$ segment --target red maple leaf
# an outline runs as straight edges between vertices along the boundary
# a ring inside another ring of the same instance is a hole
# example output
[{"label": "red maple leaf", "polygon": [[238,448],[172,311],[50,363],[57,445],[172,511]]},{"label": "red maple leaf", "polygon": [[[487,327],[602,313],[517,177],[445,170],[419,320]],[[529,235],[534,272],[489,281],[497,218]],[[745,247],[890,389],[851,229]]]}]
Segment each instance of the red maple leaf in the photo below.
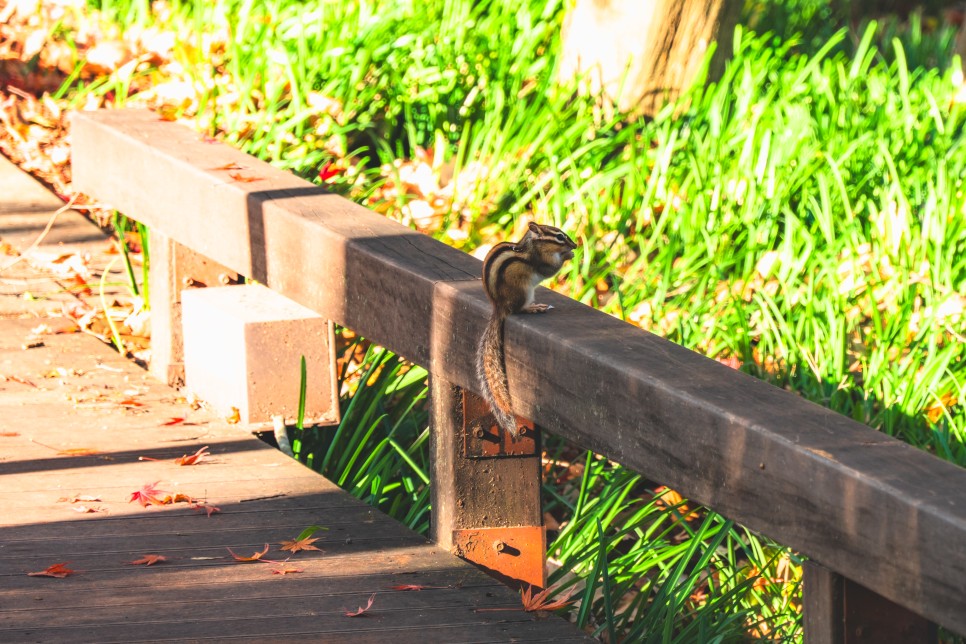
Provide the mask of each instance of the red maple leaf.
[{"label": "red maple leaf", "polygon": [[69,562],[63,562],[51,565],[42,571],[34,572],[27,572],[28,576],[44,576],[58,578],[64,578],[77,572],[66,567]]},{"label": "red maple leaf", "polygon": [[132,493],[129,502],[138,501],[144,507],[151,505],[161,505],[166,504],[161,495],[168,494],[156,487],[160,481],[157,481],[153,483],[144,485],[141,489]]},{"label": "red maple leaf", "polygon": [[344,615],[347,617],[359,617],[364,615],[372,606],[376,595],[373,593],[369,598],[366,607],[360,607],[355,611],[350,611],[344,608],[345,612]]},{"label": "red maple leaf", "polygon": [[180,424],[185,421],[185,417],[171,417],[169,421],[162,423],[161,426],[171,426]]},{"label": "red maple leaf", "polygon": [[162,555],[154,554],[145,554],[139,559],[127,563],[131,565],[144,565],[149,566],[158,563],[166,561],[166,557]]}]

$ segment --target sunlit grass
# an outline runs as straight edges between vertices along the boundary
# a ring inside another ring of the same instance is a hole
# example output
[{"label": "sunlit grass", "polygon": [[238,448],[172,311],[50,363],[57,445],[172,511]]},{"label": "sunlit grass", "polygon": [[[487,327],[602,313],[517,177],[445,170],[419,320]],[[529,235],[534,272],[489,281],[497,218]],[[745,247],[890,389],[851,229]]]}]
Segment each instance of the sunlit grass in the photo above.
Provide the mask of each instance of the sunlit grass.
[{"label": "sunlit grass", "polygon": [[[146,0],[90,3],[129,29],[157,24],[180,33],[173,52],[176,68],[139,67],[133,75],[70,80],[61,92],[77,107],[96,94],[121,103],[146,102],[242,149],[313,180],[323,168],[328,187],[469,251],[512,234],[528,217],[556,224],[580,239],[583,250],[554,286],[584,302],[775,384],[966,467],[966,333],[966,210],[963,91],[950,66],[951,31],[892,21],[852,34],[833,31],[828,2],[750,3],[749,25],[737,33],[731,62],[719,83],[702,83],[652,119],[603,118],[595,100],[553,83],[563,9],[560,1],[406,2],[325,0],[311,6],[286,0],[171,3],[169,16],[152,13]],[[797,561],[779,547],[703,511],[683,522],[641,477],[594,457],[560,448],[562,461],[586,461],[581,475],[547,487],[547,506],[564,522],[550,549],[565,583],[585,584],[575,619],[598,632],[643,639],[746,634],[799,639]],[[301,437],[301,455],[324,474],[419,530],[427,529],[425,373],[377,350],[369,350],[337,431]]]}]

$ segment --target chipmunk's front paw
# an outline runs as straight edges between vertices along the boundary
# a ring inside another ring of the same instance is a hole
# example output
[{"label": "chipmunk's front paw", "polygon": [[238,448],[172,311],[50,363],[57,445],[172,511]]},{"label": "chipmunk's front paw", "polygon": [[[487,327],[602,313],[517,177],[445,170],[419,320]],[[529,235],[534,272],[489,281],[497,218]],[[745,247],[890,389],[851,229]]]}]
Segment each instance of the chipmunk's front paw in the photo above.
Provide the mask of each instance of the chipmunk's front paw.
[{"label": "chipmunk's front paw", "polygon": [[551,305],[537,303],[533,303],[521,309],[523,313],[544,313],[548,311],[554,307]]}]

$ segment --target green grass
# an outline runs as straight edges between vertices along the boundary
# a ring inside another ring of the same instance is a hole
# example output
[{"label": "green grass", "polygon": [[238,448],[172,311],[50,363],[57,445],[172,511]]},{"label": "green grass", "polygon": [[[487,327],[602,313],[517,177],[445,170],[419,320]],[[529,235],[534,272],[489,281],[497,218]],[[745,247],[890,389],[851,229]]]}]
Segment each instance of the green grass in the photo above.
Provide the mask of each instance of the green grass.
[{"label": "green grass", "polygon": [[[582,251],[555,285],[560,291],[957,463],[966,466],[966,376],[963,339],[966,274],[964,110],[950,69],[951,30],[890,21],[850,34],[829,29],[829,2],[756,3],[736,36],[732,60],[719,83],[702,84],[649,120],[600,119],[591,99],[552,83],[563,10],[562,1],[324,1],[309,5],[287,0],[172,3],[172,24],[183,33],[174,55],[199,92],[190,106],[174,110],[246,151],[311,179],[328,163],[355,168],[332,179],[333,189],[391,216],[403,217],[408,203],[423,196],[402,190],[398,159],[410,161],[431,148],[433,177],[452,172],[455,195],[449,195],[433,234],[468,251],[504,236],[527,217],[561,226],[582,242]],[[705,511],[686,522],[655,500],[654,484],[604,460],[560,446],[560,461],[584,460],[583,474],[563,486],[547,484],[547,506],[563,523],[551,546],[562,584],[581,584],[583,600],[573,617],[596,632],[655,641],[733,639],[763,621],[772,637],[800,639],[796,574],[785,584],[764,583],[798,563],[779,547]],[[302,458],[358,495],[421,531],[427,528],[425,373],[371,348],[338,430],[299,435]],[[90,92],[111,92],[120,103],[139,87],[137,78],[74,82],[64,93],[76,105]],[[124,25],[153,23],[147,2],[97,2]]]}]

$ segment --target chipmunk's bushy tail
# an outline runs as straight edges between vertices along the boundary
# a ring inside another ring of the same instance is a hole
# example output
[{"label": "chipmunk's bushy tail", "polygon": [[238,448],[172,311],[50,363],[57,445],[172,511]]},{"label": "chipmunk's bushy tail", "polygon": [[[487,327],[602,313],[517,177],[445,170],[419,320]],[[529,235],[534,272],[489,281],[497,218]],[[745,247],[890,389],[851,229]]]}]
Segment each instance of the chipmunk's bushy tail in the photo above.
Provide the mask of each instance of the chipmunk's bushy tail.
[{"label": "chipmunk's bushy tail", "polygon": [[477,375],[484,398],[489,405],[500,427],[517,437],[517,426],[510,399],[504,356],[504,318],[494,311],[480,340],[477,355]]}]

